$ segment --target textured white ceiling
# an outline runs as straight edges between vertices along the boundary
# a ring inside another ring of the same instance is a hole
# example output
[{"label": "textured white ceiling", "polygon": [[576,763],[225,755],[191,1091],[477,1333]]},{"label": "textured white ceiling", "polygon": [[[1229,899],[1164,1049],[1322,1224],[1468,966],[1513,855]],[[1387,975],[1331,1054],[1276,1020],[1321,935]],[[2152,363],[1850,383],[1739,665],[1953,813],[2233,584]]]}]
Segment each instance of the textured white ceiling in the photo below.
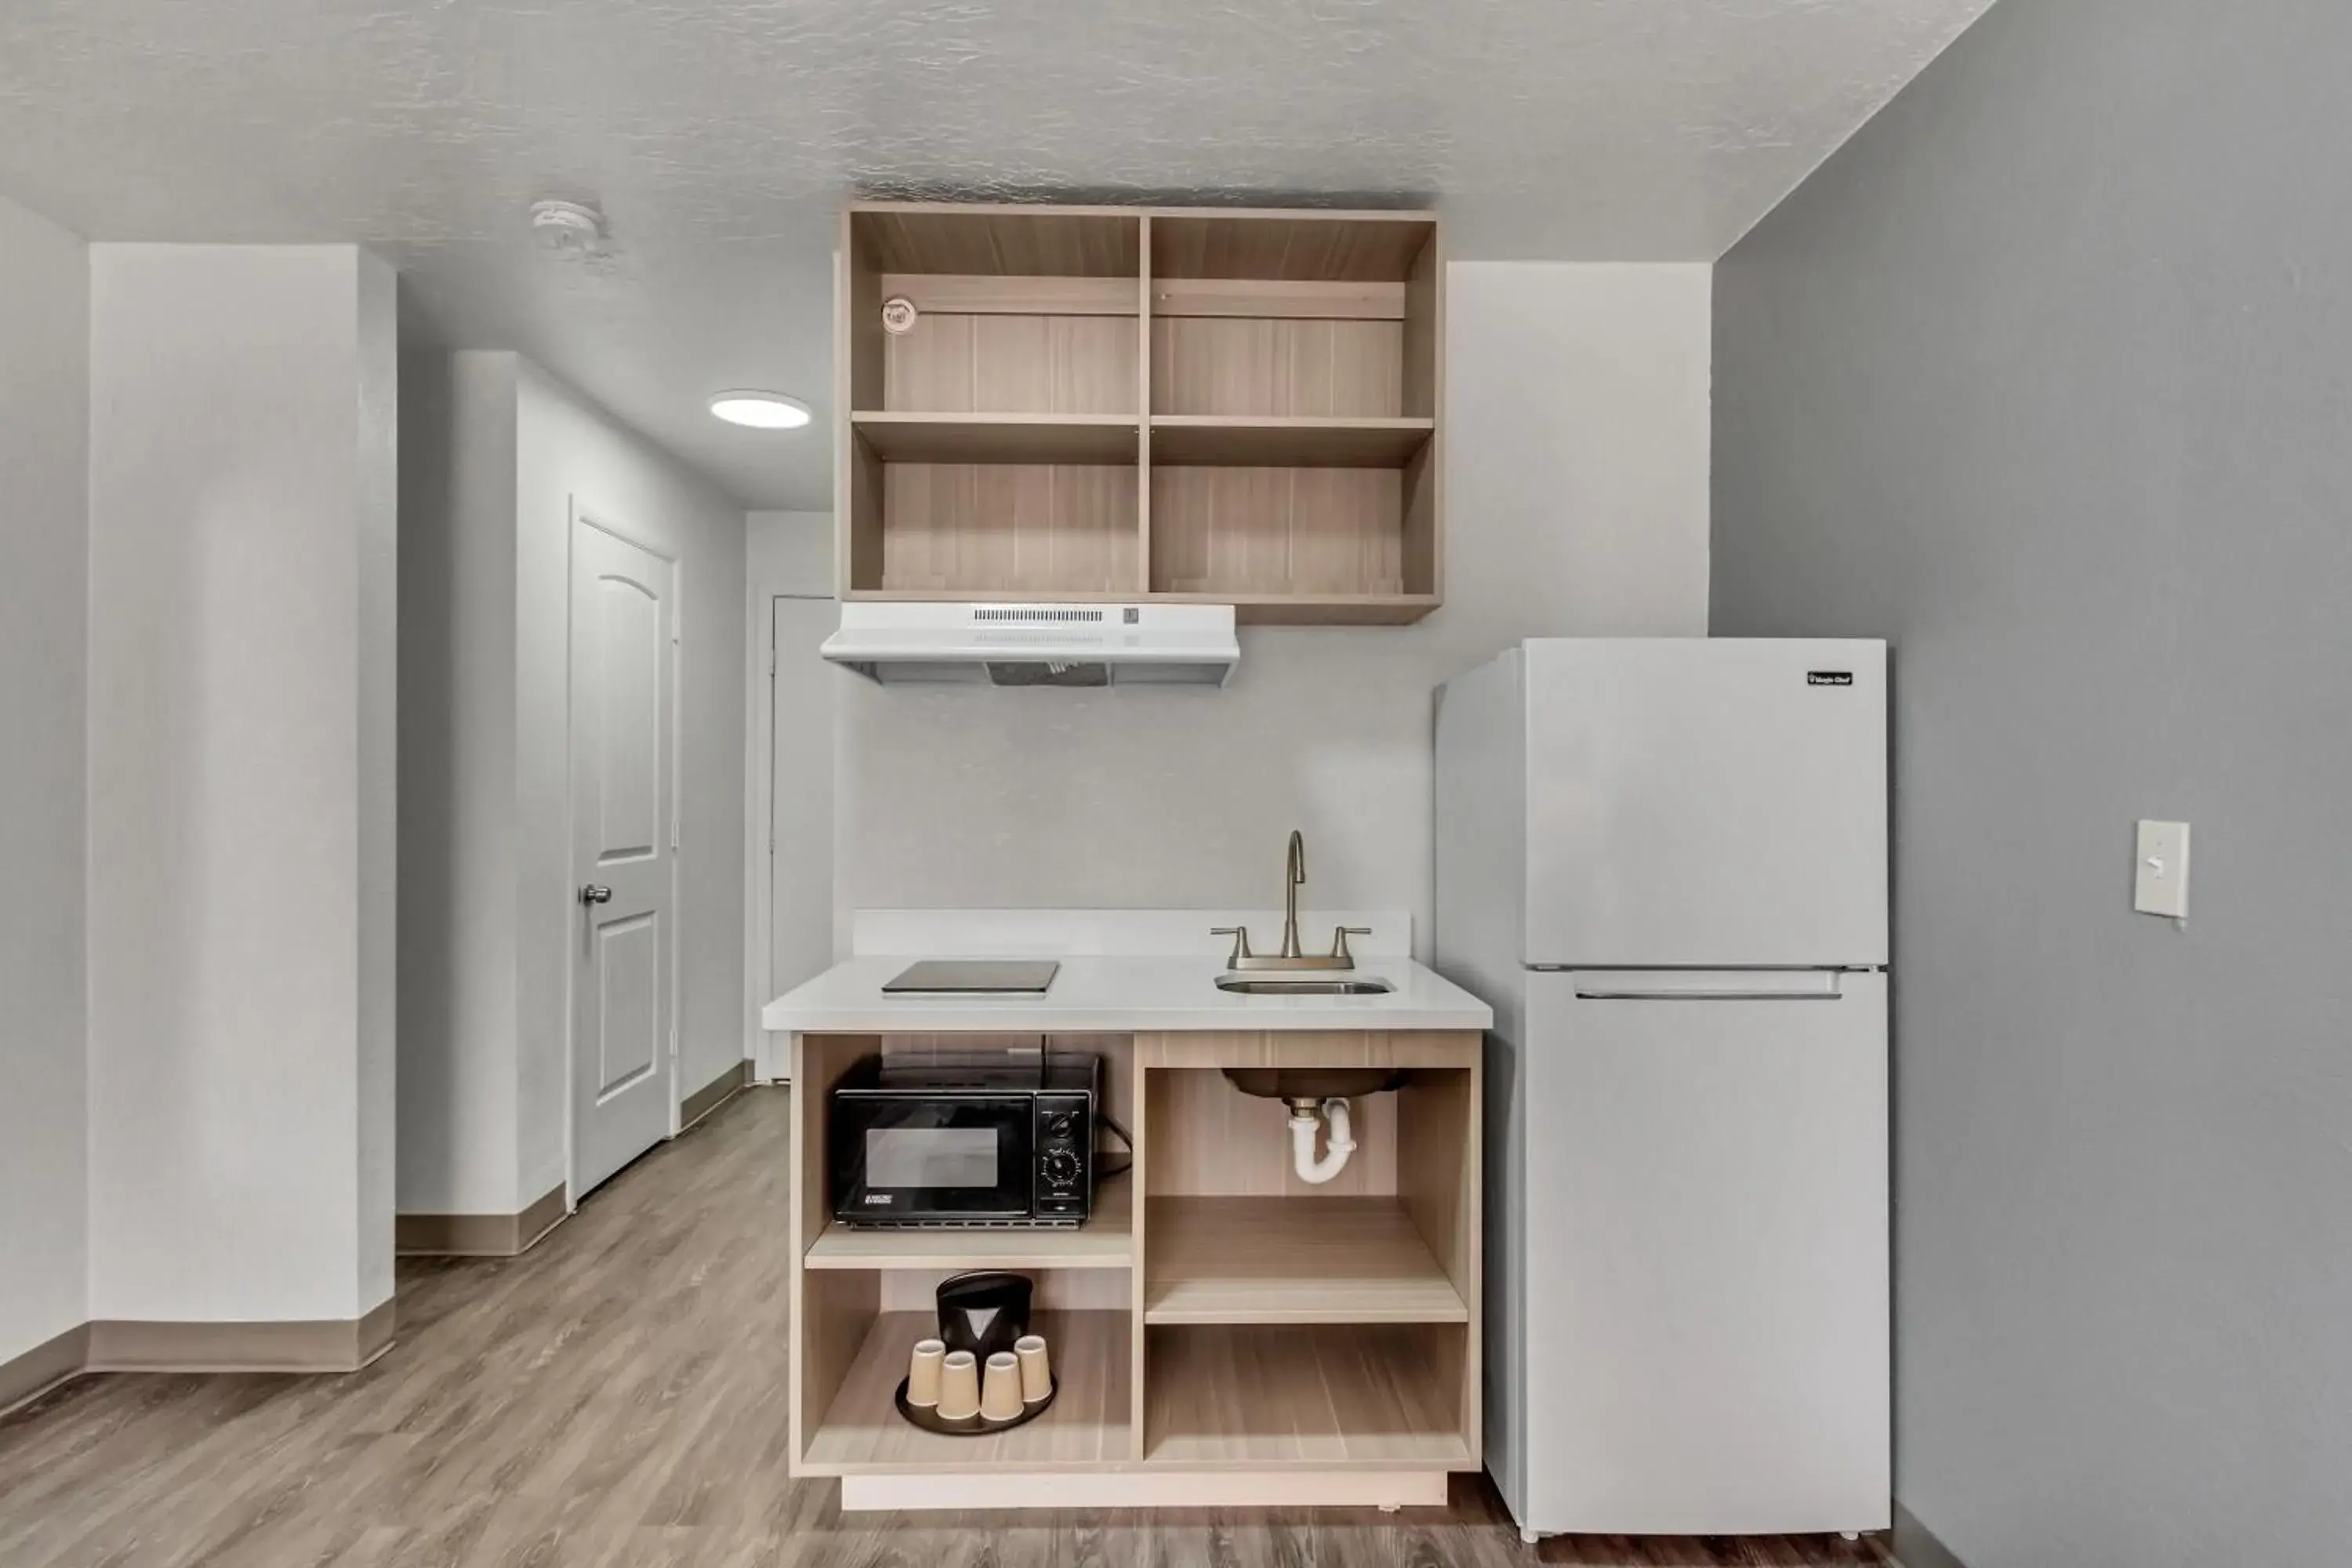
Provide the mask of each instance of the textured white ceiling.
[{"label": "textured white ceiling", "polygon": [[[829,223],[850,193],[1436,205],[1448,215],[1456,257],[1712,260],[1991,3],[1988,0],[7,0],[0,4],[0,191],[96,238],[370,242],[403,268],[406,319],[444,342],[526,351],[757,506],[828,506]],[[522,216],[529,200],[549,195],[600,199],[614,228],[609,256],[566,261],[538,250]],[[797,436],[735,432],[702,411],[709,392],[733,385],[775,386],[817,405],[820,425]]]}]

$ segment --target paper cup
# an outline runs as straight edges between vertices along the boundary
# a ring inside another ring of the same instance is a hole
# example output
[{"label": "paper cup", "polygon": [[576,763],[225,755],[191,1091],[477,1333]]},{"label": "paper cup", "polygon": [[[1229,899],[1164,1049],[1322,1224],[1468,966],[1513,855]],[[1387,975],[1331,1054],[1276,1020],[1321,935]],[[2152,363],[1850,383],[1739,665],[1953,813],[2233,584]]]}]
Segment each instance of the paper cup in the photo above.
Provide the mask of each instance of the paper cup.
[{"label": "paper cup", "polygon": [[1047,1397],[1053,1390],[1048,1351],[1045,1340],[1040,1335],[1029,1334],[1017,1341],[1014,1348],[1021,1373],[1022,1396],[1024,1403],[1035,1403]]},{"label": "paper cup", "polygon": [[981,1413],[984,1418],[995,1421],[1011,1420],[1023,1413],[1022,1382],[1018,1361],[1013,1352],[998,1352],[988,1357],[982,1397]]},{"label": "paper cup", "polygon": [[972,1353],[966,1350],[945,1353],[941,1363],[941,1386],[937,1409],[940,1418],[950,1420],[968,1419],[980,1412],[981,1397],[978,1363]]},{"label": "paper cup", "polygon": [[934,1338],[920,1340],[914,1345],[910,1357],[907,1399],[910,1405],[921,1407],[936,1406],[940,1399],[942,1364],[947,1354],[943,1342]]}]

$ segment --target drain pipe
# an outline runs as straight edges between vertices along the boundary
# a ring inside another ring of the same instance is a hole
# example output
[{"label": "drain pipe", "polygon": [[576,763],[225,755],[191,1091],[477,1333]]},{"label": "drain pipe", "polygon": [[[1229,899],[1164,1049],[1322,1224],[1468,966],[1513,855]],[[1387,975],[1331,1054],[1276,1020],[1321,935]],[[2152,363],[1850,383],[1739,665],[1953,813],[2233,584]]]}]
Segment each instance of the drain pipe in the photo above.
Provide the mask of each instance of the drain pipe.
[{"label": "drain pipe", "polygon": [[[1295,1168],[1300,1179],[1314,1185],[1327,1183],[1340,1173],[1356,1145],[1351,1139],[1349,1101],[1337,1097],[1317,1101],[1311,1099],[1288,1099],[1291,1114],[1287,1123],[1292,1135]],[[1329,1127],[1327,1154],[1318,1162],[1315,1153],[1318,1131],[1326,1121]]]}]

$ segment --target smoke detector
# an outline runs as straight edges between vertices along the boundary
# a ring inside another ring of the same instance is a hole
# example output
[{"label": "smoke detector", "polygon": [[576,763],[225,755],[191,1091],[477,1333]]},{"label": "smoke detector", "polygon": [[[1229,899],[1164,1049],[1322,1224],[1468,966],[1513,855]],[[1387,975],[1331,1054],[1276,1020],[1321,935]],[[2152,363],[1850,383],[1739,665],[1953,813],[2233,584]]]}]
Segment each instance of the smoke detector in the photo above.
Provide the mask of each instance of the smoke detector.
[{"label": "smoke detector", "polygon": [[529,210],[531,229],[544,248],[560,254],[601,254],[608,233],[604,216],[594,206],[565,200],[552,199],[535,202]]}]

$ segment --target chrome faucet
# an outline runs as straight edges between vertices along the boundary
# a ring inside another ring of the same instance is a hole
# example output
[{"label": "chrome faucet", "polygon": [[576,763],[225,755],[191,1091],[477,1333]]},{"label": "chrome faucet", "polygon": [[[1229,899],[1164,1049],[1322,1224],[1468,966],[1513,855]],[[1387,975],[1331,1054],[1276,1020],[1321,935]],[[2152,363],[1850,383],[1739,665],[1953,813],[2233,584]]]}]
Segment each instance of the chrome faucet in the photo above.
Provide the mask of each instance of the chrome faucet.
[{"label": "chrome faucet", "polygon": [[1350,970],[1356,963],[1347,943],[1349,935],[1370,935],[1370,928],[1336,927],[1332,949],[1328,955],[1310,955],[1302,952],[1297,923],[1297,889],[1306,881],[1302,833],[1294,829],[1287,842],[1285,874],[1285,919],[1279,952],[1274,956],[1252,953],[1246,927],[1213,928],[1211,934],[1234,936],[1234,944],[1226,964],[1230,971],[1262,970]]},{"label": "chrome faucet", "polygon": [[1295,828],[1288,838],[1285,876],[1286,914],[1279,956],[1295,959],[1302,955],[1297,917],[1297,889],[1306,880],[1302,833]]}]

